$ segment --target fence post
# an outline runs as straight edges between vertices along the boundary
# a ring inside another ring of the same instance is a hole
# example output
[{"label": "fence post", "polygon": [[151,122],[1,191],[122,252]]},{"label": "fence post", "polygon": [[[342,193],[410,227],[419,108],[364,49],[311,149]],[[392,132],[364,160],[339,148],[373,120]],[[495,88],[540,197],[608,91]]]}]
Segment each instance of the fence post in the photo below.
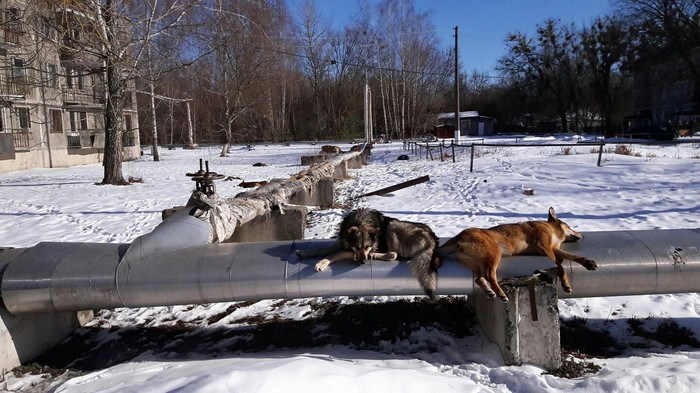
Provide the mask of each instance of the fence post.
[{"label": "fence post", "polygon": [[600,167],[601,165],[602,156],[603,148],[605,144],[603,143],[600,144],[600,145],[598,157],[597,166]]},{"label": "fence post", "polygon": [[475,146],[473,142],[471,145],[471,150],[470,167],[470,172],[473,172],[474,153]]},{"label": "fence post", "polygon": [[454,140],[451,144],[452,154],[452,160],[454,164],[456,162],[455,153],[455,147]]},{"label": "fence post", "polygon": [[443,162],[444,160],[443,147],[443,145],[442,141],[439,145],[440,151],[440,161]]}]

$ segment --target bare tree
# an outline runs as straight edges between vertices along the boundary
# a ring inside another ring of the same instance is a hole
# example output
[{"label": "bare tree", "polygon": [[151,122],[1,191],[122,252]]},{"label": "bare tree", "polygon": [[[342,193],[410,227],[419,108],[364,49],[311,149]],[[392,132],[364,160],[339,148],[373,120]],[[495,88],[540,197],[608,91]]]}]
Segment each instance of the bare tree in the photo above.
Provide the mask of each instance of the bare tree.
[{"label": "bare tree", "polygon": [[695,83],[695,101],[700,103],[700,59],[697,55],[697,51],[700,46],[700,0],[614,0],[617,12],[632,25],[641,38],[637,44],[638,55],[642,57],[671,55],[684,61]]},{"label": "bare tree", "polygon": [[313,95],[314,112],[316,116],[316,128],[314,137],[318,138],[327,128],[328,118],[327,114],[323,109],[323,91],[329,77],[329,68],[335,61],[329,52],[329,40],[327,36],[329,29],[329,22],[319,15],[314,0],[306,0],[301,11],[302,15],[299,28],[303,47],[301,61],[302,72],[308,79]]},{"label": "bare tree", "polygon": [[389,136],[395,134],[399,137],[413,136],[432,127],[435,112],[442,106],[442,91],[449,86],[453,58],[450,51],[440,51],[435,32],[435,27],[430,21],[427,14],[416,11],[411,1],[403,0],[385,0],[379,3],[373,24],[376,43],[376,55],[373,66],[374,72],[379,82],[380,102],[384,128]]},{"label": "bare tree", "polygon": [[95,71],[104,82],[104,102],[105,151],[103,160],[104,172],[102,184],[128,184],[122,175],[122,137],[124,130],[124,105],[130,101],[128,97],[133,89],[134,78],[139,74],[145,55],[153,40],[158,36],[172,33],[180,24],[184,16],[196,2],[183,0],[85,0],[69,2],[56,2],[56,7],[64,7],[63,14],[72,16],[64,22],[65,34],[74,36],[79,35],[82,40],[74,40],[72,56],[76,58],[99,63]]},{"label": "bare tree", "polygon": [[192,75],[197,79],[199,87],[205,91],[206,107],[202,109],[207,112],[211,122],[223,138],[222,156],[227,156],[230,144],[236,139],[245,140],[256,140],[261,133],[259,129],[261,121],[269,114],[271,95],[277,84],[277,80],[270,78],[278,68],[274,35],[269,34],[281,19],[278,12],[284,8],[275,1],[244,2],[232,0],[214,0],[201,11],[198,31],[195,37],[198,51],[205,55],[197,64],[198,73]]},{"label": "bare tree", "polygon": [[523,33],[518,32],[511,34],[507,37],[508,52],[500,61],[499,69],[509,77],[543,93],[552,95],[554,102],[562,127],[562,132],[569,132],[567,114],[576,100],[577,85],[582,69],[579,63],[578,53],[579,49],[578,36],[573,26],[560,26],[558,21],[548,18],[543,25],[538,25],[536,37],[532,38]]},{"label": "bare tree", "polygon": [[582,33],[582,49],[581,53],[587,72],[590,85],[595,102],[603,114],[605,121],[605,130],[611,132],[613,127],[613,116],[620,99],[623,88],[629,77],[629,65],[633,57],[633,43],[631,32],[619,21],[610,17],[596,19],[589,28],[585,28]]}]

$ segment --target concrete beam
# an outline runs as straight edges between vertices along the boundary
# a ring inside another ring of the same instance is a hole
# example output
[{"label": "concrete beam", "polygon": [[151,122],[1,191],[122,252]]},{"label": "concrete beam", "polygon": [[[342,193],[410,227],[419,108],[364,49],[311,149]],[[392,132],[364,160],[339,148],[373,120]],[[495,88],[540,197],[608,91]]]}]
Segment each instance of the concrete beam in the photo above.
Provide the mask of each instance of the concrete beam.
[{"label": "concrete beam", "polygon": [[507,304],[499,300],[488,299],[483,291],[476,291],[468,296],[483,332],[490,340],[499,346],[505,363],[509,365],[533,364],[553,371],[561,366],[561,352],[557,289],[551,281],[541,280],[534,276],[505,279],[501,285],[508,298]]},{"label": "concrete beam", "polygon": [[313,184],[311,189],[303,193],[298,193],[292,196],[289,200],[290,204],[309,206],[319,206],[322,208],[328,208],[332,206],[334,201],[334,180],[329,178],[323,178]]},{"label": "concrete beam", "polygon": [[303,238],[308,216],[306,207],[302,206],[289,205],[284,207],[283,212],[278,209],[273,209],[268,216],[258,216],[252,220],[241,225],[225,243],[259,242],[279,241],[288,240],[297,240]]},{"label": "concrete beam", "polygon": [[93,319],[93,311],[88,311],[53,313],[15,316],[10,314],[4,306],[0,306],[0,355],[0,370],[9,370],[31,361],[62,341],[78,328]]},{"label": "concrete beam", "polygon": [[[52,347],[58,344],[71,334],[75,329],[83,325],[94,317],[92,311],[79,311],[25,315],[16,316],[11,314],[0,301],[0,370],[9,370],[31,361]],[[0,249],[0,278],[10,262],[24,253],[28,249]]]}]

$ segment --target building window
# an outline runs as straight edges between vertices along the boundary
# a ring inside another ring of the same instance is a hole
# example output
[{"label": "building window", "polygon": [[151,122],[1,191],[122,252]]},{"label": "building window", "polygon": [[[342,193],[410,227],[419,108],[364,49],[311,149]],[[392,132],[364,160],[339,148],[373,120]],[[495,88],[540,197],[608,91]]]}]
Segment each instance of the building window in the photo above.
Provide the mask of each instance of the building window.
[{"label": "building window", "polygon": [[20,14],[19,9],[15,8],[9,8],[5,10],[5,18],[4,22],[8,24],[14,23],[18,23],[20,20]]},{"label": "building window", "polygon": [[58,86],[58,68],[56,64],[47,64],[47,85],[52,88],[57,88]]},{"label": "building window", "polygon": [[80,71],[74,68],[66,68],[66,79],[67,87],[71,89],[75,89],[82,90],[84,89],[84,77]]},{"label": "building window", "polygon": [[88,130],[87,119],[87,113],[83,112],[71,111],[70,114],[70,126],[72,131],[81,130]]},{"label": "building window", "polygon": [[74,78],[76,73],[75,69],[71,68],[66,68],[66,84],[69,89],[73,89],[74,87]]},{"label": "building window", "polygon": [[54,26],[55,26],[53,21],[51,19],[47,18],[42,18],[42,32],[44,36],[44,38],[52,40],[56,41],[57,37],[57,31]]},{"label": "building window", "polygon": [[132,131],[132,116],[130,115],[125,115],[125,131],[128,132]]},{"label": "building window", "polygon": [[26,71],[24,61],[23,59],[15,58],[13,61],[12,74],[14,81],[23,80],[26,78]]},{"label": "building window", "polygon": [[124,95],[124,103],[125,107],[130,108],[134,107],[133,106],[133,96],[131,92],[125,92]]},{"label": "building window", "polygon": [[66,84],[69,89],[73,89],[84,90],[84,76],[80,71],[75,68],[66,68]]},{"label": "building window", "polygon": [[132,116],[130,115],[125,115],[124,117],[125,127],[125,131],[123,135],[123,147],[130,147],[135,146],[135,138],[133,129]]},{"label": "building window", "polygon": [[23,130],[27,130],[31,127],[30,116],[29,108],[17,108],[17,113],[19,121],[19,127]]},{"label": "building window", "polygon": [[63,131],[62,115],[62,111],[53,109],[51,110],[50,111],[50,131],[53,133],[62,133]]},{"label": "building window", "polygon": [[80,27],[73,27],[75,28],[70,28],[69,33],[70,39],[76,42],[79,42],[81,39],[81,32]]},{"label": "building window", "polygon": [[21,21],[21,17],[19,9],[15,8],[9,8],[4,11],[4,19],[2,24],[2,28],[4,31],[4,37],[6,42],[15,44],[19,44],[23,29]]}]

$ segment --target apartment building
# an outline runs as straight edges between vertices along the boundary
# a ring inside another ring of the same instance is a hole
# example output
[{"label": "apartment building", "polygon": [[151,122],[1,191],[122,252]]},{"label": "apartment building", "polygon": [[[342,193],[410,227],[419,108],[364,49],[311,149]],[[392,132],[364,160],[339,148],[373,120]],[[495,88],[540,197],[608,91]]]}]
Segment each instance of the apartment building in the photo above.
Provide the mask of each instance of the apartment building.
[{"label": "apartment building", "polygon": [[[0,0],[0,173],[31,168],[63,167],[102,162],[105,139],[104,115],[106,102],[103,67],[96,35],[91,33],[90,17],[78,7],[66,7],[67,3],[80,3],[80,1],[22,0]],[[136,102],[132,85],[126,95],[122,132],[123,156],[125,160],[136,158],[140,153]]]}]

